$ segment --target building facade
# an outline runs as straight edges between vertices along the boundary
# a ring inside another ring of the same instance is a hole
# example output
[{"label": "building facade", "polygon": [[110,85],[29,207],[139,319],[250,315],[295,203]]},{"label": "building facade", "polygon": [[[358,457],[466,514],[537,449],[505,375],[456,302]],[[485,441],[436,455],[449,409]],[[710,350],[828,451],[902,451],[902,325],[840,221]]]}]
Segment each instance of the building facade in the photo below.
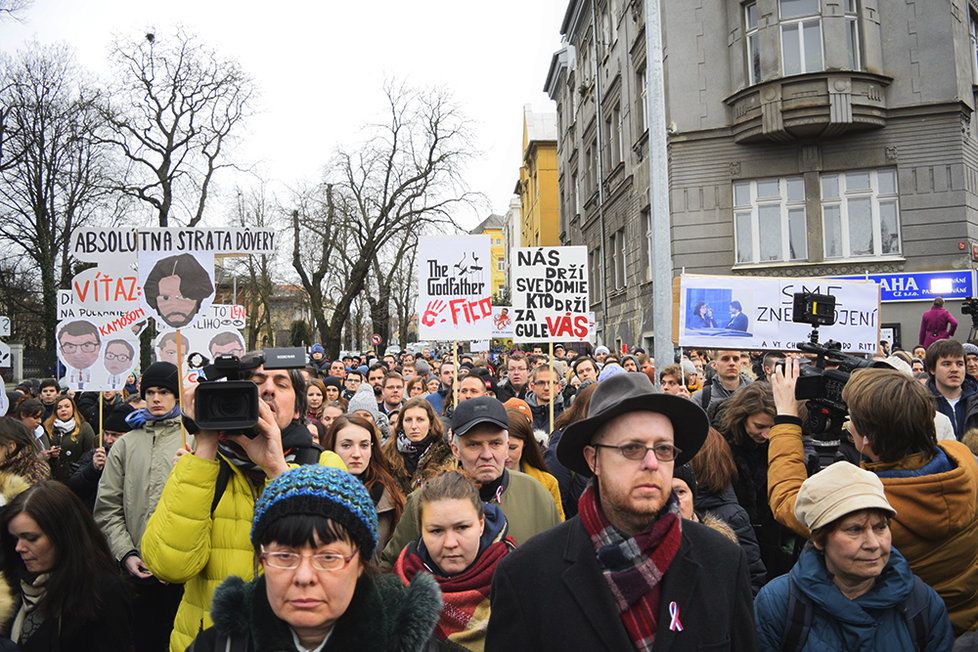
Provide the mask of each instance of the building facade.
[{"label": "building facade", "polygon": [[[662,0],[673,273],[775,276],[832,276],[972,269],[970,258],[958,245],[978,239],[978,136],[974,123],[978,3],[966,0],[887,2],[877,0]],[[565,46],[552,58],[545,89],[557,103],[562,243],[587,245],[591,260],[591,297],[602,343],[650,346],[652,337],[645,62],[644,1],[636,0],[570,0],[561,29]],[[916,343],[920,315],[930,303],[884,303],[880,322],[898,326],[904,348]]]},{"label": "building facade", "polygon": [[486,235],[490,237],[491,257],[491,288],[494,296],[503,289],[506,283],[507,269],[507,249],[505,245],[505,238],[506,222],[503,216],[492,214],[474,229],[468,232],[472,235]]},{"label": "building facade", "polygon": [[523,157],[514,193],[519,196],[521,205],[520,238],[522,247],[559,245],[559,213],[556,115],[551,112],[534,112],[528,104],[524,109],[523,132]]}]

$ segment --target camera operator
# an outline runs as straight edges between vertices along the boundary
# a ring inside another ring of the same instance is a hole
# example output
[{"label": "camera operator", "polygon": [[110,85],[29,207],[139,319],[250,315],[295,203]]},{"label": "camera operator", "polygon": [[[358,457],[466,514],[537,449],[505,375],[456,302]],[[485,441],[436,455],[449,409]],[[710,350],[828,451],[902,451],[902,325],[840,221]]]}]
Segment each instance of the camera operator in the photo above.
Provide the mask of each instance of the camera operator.
[{"label": "camera operator", "polygon": [[[850,430],[855,445],[862,457],[862,467],[880,476],[887,499],[897,512],[890,522],[893,543],[907,559],[913,572],[938,592],[947,606],[958,641],[954,649],[973,649],[978,642],[978,461],[964,445],[956,441],[935,442],[934,401],[925,388],[904,373],[891,369],[861,369],[854,371],[841,394],[851,416]],[[770,434],[768,484],[770,506],[777,520],[804,537],[810,534],[794,513],[796,498],[807,473],[804,462],[798,402],[794,393],[799,374],[799,363],[795,360],[776,372],[772,382],[778,414]]]},{"label": "camera operator", "polygon": [[[249,537],[255,502],[266,484],[293,465],[318,463],[320,450],[299,417],[305,410],[305,388],[299,369],[266,369],[264,363],[248,371],[257,354],[246,354],[241,363],[243,377],[251,380],[259,387],[258,416],[255,436],[233,435],[207,430],[196,432],[196,451],[180,456],[169,476],[156,509],[150,518],[141,542],[142,557],[149,570],[161,581],[185,585],[170,641],[170,650],[185,651],[201,628],[211,625],[209,611],[213,592],[224,579],[235,574],[247,581],[255,577],[254,553]],[[195,387],[185,388],[181,405],[187,428],[194,431]]]}]

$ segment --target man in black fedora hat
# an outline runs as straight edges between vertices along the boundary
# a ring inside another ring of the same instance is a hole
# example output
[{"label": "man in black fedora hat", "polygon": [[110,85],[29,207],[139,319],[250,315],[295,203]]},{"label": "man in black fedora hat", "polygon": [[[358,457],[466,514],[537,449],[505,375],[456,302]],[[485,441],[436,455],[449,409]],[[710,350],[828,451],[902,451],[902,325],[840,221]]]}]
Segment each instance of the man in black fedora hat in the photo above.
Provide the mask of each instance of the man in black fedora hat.
[{"label": "man in black fedora hat", "polygon": [[704,443],[710,425],[703,409],[686,399],[657,392],[645,374],[620,374],[600,383],[592,396],[586,419],[567,427],[557,447],[557,459],[572,472],[594,476],[580,500],[578,516],[534,538],[510,554],[497,568],[493,581],[486,650],[752,650],[756,648],[750,584],[746,556],[738,545],[696,522],[682,520],[672,486],[673,469],[689,461]]}]

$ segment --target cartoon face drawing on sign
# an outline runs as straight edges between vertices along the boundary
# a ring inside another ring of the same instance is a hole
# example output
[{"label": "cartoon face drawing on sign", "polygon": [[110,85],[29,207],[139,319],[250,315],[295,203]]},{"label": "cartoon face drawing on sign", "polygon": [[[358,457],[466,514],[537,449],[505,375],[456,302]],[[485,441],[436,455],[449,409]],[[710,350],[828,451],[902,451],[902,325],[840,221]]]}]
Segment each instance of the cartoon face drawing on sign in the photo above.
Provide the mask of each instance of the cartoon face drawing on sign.
[{"label": "cartoon face drawing on sign", "polygon": [[135,355],[134,347],[127,341],[120,339],[116,339],[106,343],[105,348],[104,361],[104,365],[109,374],[115,376],[126,374],[132,368]]},{"label": "cartoon face drawing on sign", "polygon": [[170,327],[179,328],[190,324],[199,312],[203,301],[213,294],[214,288],[208,273],[192,254],[182,254],[159,259],[147,277],[144,286],[144,293],[147,304],[158,313],[161,319]]},{"label": "cartoon face drawing on sign", "polygon": [[83,370],[90,368],[98,359],[102,344],[98,329],[95,325],[87,321],[73,321],[64,325],[59,332],[57,338],[60,357],[65,365],[74,369]]},{"label": "cartoon face drawing on sign", "polygon": [[212,361],[221,355],[232,355],[240,359],[245,353],[243,340],[239,334],[231,331],[224,331],[216,334],[210,341],[208,345],[210,356]]},{"label": "cartoon face drawing on sign", "polygon": [[169,332],[159,337],[156,344],[157,361],[169,362],[175,365],[179,366],[177,352],[177,339],[179,336],[180,352],[183,356],[187,356],[189,344],[187,338],[174,332]]}]

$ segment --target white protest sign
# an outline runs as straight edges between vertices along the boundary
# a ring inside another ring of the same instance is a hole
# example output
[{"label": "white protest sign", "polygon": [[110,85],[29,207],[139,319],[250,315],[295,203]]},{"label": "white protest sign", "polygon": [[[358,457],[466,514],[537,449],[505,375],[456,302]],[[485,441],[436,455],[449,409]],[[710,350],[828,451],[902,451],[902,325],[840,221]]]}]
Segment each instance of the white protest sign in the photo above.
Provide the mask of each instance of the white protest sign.
[{"label": "white protest sign", "polygon": [[[12,366],[12,359],[10,346],[6,343],[0,341],[0,368],[8,368]],[[2,387],[2,382],[0,382],[0,387]]]},{"label": "white protest sign", "polygon": [[157,319],[160,328],[174,328],[189,327],[199,315],[208,313],[215,294],[213,253],[206,252],[182,253],[169,251],[139,250],[139,283],[142,288],[142,299],[147,312]]},{"label": "white protest sign", "polygon": [[748,350],[797,350],[796,343],[809,341],[811,325],[792,322],[793,293],[804,292],[836,296],[836,324],[819,328],[819,339],[823,342],[830,339],[841,343],[842,351],[850,353],[876,353],[879,340],[879,288],[873,281],[854,281],[819,278],[785,278],[682,275],[680,284],[679,345],[685,347]]},{"label": "white protest sign", "polygon": [[[7,397],[6,392],[0,392],[0,417],[4,416],[7,414],[9,407],[9,401]],[[4,382],[1,376],[0,379],[0,387],[4,387]],[[0,346],[4,346],[1,342]]]},{"label": "white protest sign", "polygon": [[474,353],[485,352],[490,351],[490,344],[489,340],[482,340],[480,341],[472,341],[470,344],[470,352]]},{"label": "white protest sign", "polygon": [[78,261],[95,263],[104,268],[132,267],[135,263],[137,247],[136,231],[132,229],[119,229],[96,227],[81,227],[73,231],[70,244],[71,255]]},{"label": "white protest sign", "polygon": [[9,336],[11,331],[10,322],[10,318],[6,316],[0,316],[0,337],[4,337]]},{"label": "white protest sign", "polygon": [[189,228],[158,227],[140,229],[136,232],[138,251],[159,251],[196,254],[201,253],[224,255],[272,254],[275,250],[275,230],[267,228]]},{"label": "white protest sign", "polygon": [[513,316],[515,324],[514,343],[575,342],[586,342],[590,331],[588,315],[589,299],[588,290],[587,248],[583,246],[514,248],[512,258]]},{"label": "white protest sign", "polygon": [[419,318],[419,339],[449,341],[482,340],[489,339],[492,325],[490,236],[423,237],[419,240],[417,260],[419,291],[417,306]]},{"label": "white protest sign", "polygon": [[513,311],[512,306],[497,306],[493,305],[493,312],[491,338],[511,339],[514,334],[514,326],[512,317]]},{"label": "white protest sign", "polygon": [[108,374],[101,361],[105,343],[99,329],[99,325],[89,320],[75,319],[59,323],[56,334],[57,357],[66,368],[65,381],[67,388],[78,391],[110,390]]},{"label": "white protest sign", "polygon": [[212,304],[207,312],[198,316],[193,325],[194,329],[210,330],[233,329],[242,329],[246,327],[246,310],[242,305],[222,304]]},{"label": "white protest sign", "polygon": [[[232,355],[241,358],[246,351],[243,336],[235,328],[203,329],[190,328],[180,330],[180,351],[182,355],[183,382],[198,383],[201,366],[211,363],[219,355]],[[177,331],[166,331],[159,333],[152,344],[157,360],[177,364]]]}]

